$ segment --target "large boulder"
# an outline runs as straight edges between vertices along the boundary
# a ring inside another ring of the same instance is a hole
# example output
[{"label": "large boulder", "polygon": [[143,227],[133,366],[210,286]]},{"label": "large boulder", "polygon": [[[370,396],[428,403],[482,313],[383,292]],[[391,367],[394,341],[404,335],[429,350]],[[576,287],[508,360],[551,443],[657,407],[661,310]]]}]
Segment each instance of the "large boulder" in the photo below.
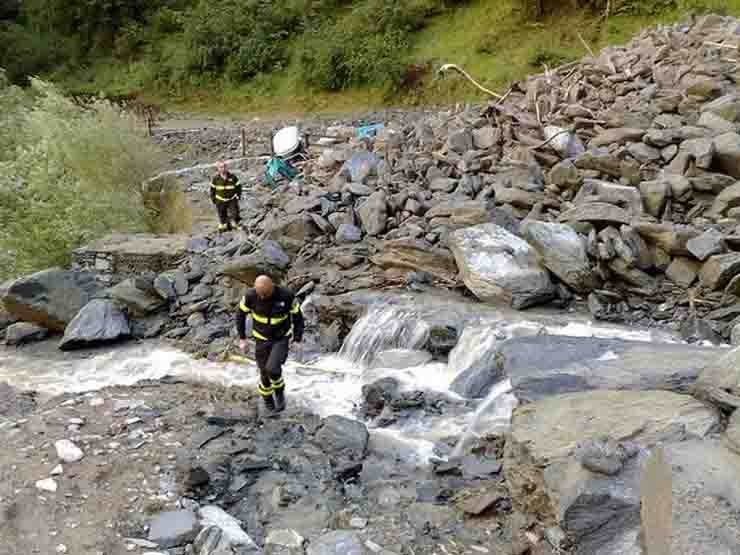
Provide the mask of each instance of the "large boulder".
[{"label": "large boulder", "polygon": [[10,346],[16,346],[45,339],[50,331],[46,328],[30,322],[19,322],[10,325],[5,331],[5,343]]},{"label": "large boulder", "polygon": [[600,286],[600,281],[594,273],[588,258],[585,246],[579,235],[568,225],[535,221],[525,221],[521,227],[521,234],[541,256],[545,267],[573,289],[579,292],[587,292]]},{"label": "large boulder", "polygon": [[368,235],[373,236],[379,235],[384,232],[386,228],[388,212],[386,194],[382,191],[376,191],[368,197],[366,201],[360,207],[358,212],[363,228]]},{"label": "large boulder", "polygon": [[732,132],[723,134],[715,138],[714,142],[716,149],[716,162],[721,172],[740,180],[740,134]]},{"label": "large boulder", "polygon": [[59,346],[60,350],[69,350],[117,341],[129,338],[131,334],[128,318],[125,312],[116,304],[108,300],[100,299],[95,299],[86,304],[67,327]]},{"label": "large boulder", "polygon": [[712,256],[704,263],[700,273],[700,279],[702,286],[712,290],[723,289],[734,276],[740,273],[740,253],[733,252],[725,254]]},{"label": "large boulder", "polygon": [[132,278],[123,281],[109,290],[109,296],[128,308],[131,315],[135,317],[143,317],[155,312],[164,306],[166,301],[153,290],[148,290],[140,289],[137,285],[137,280]]},{"label": "large boulder", "polygon": [[514,393],[521,402],[529,402],[566,393],[600,389],[623,390],[664,390],[686,393],[694,382],[702,368],[717,356],[717,349],[679,344],[661,344],[605,338],[546,335],[513,338],[503,342],[497,347],[490,361],[494,361],[498,375],[509,379]]},{"label": "large boulder", "polygon": [[251,286],[259,275],[263,274],[271,276],[276,281],[282,281],[290,265],[291,259],[277,242],[268,240],[263,242],[257,250],[250,254],[234,258],[224,264],[219,272]]},{"label": "large boulder", "polygon": [[546,269],[541,265],[538,254],[527,242],[494,224],[483,224],[456,231],[449,236],[448,241],[466,286],[480,299],[487,302],[503,302],[517,309],[521,309],[550,300],[553,296],[554,288]]},{"label": "large boulder", "polygon": [[1,300],[6,310],[20,320],[35,323],[53,331],[63,331],[66,326],[91,299],[101,291],[100,285],[96,282],[94,274],[87,272],[70,271],[54,268],[17,279],[10,286]]},{"label": "large boulder", "polygon": [[370,258],[371,262],[383,268],[402,268],[426,272],[433,276],[450,282],[456,279],[457,269],[453,255],[447,250],[432,245],[423,240],[399,239],[383,242],[381,253]]},{"label": "large boulder", "polygon": [[704,399],[719,406],[724,409],[731,411],[740,408],[740,348],[736,348],[717,357],[703,368],[692,388],[692,393],[699,398]]},{"label": "large boulder", "polygon": [[264,238],[273,240],[279,244],[282,249],[292,256],[298,253],[306,243],[318,237],[323,233],[309,214],[305,213],[291,216],[283,216],[279,217],[273,216],[264,224],[265,231]]},{"label": "large boulder", "polygon": [[[607,390],[567,394],[545,399],[514,409],[511,431],[506,443],[504,469],[515,509],[536,519],[546,526],[558,525],[577,542],[587,542],[596,547],[639,522],[639,490],[634,489],[640,477],[639,451],[663,442],[702,439],[717,429],[720,422],[718,413],[692,397],[664,391],[618,391]],[[610,465],[594,464],[593,453],[583,453],[584,446],[604,439],[623,444],[614,468],[608,469]],[[582,553],[603,553],[596,548]],[[631,521],[636,507],[638,519]]]}]

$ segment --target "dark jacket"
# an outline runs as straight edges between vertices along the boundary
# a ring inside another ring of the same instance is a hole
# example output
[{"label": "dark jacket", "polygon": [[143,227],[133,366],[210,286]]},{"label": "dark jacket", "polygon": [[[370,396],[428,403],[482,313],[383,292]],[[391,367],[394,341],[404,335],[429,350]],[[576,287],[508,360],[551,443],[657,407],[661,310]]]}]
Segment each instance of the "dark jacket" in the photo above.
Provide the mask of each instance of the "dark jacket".
[{"label": "dark jacket", "polygon": [[242,188],[237,177],[233,174],[227,171],[225,178],[217,173],[212,179],[210,190],[210,198],[213,203],[219,203],[228,202],[232,200],[240,198],[242,193]]},{"label": "dark jacket", "polygon": [[236,319],[237,330],[241,339],[246,339],[246,317],[250,315],[253,321],[252,336],[259,340],[273,341],[292,335],[294,342],[301,342],[304,330],[304,321],[300,305],[295,299],[293,293],[282,287],[276,286],[270,299],[261,300],[254,289],[249,289],[241,301],[237,310]]}]

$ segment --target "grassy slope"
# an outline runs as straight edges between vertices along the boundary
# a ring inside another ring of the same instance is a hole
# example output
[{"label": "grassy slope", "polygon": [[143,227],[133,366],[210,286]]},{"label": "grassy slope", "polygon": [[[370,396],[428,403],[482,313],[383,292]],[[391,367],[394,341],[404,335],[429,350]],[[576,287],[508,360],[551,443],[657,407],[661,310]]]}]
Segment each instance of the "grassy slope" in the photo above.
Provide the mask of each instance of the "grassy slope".
[{"label": "grassy slope", "polygon": [[[469,4],[455,11],[436,18],[418,35],[408,57],[410,63],[431,63],[434,70],[444,63],[455,63],[463,67],[477,80],[494,91],[504,92],[509,82],[543,70],[541,60],[552,66],[584,56],[588,52],[578,34],[595,52],[606,45],[623,43],[646,26],[677,21],[686,16],[687,9],[649,16],[611,16],[605,25],[600,16],[581,11],[560,14],[538,23],[525,23],[511,0],[472,0]],[[284,115],[359,111],[389,106],[450,104],[468,101],[479,102],[487,98],[457,75],[444,78],[429,77],[419,86],[410,91],[390,97],[380,90],[369,88],[333,93],[319,93],[305,89],[298,77],[299,72],[295,60],[286,70],[256,79],[246,84],[183,92],[166,99],[151,95],[148,100],[166,104],[170,109],[217,114]],[[103,64],[90,70],[86,76],[77,76],[65,83],[78,90],[82,88],[117,93],[139,90],[137,83],[143,73],[156,70],[140,62],[127,67],[117,64]],[[740,16],[740,0],[699,0],[705,6]],[[688,9],[698,0],[683,0]]]}]

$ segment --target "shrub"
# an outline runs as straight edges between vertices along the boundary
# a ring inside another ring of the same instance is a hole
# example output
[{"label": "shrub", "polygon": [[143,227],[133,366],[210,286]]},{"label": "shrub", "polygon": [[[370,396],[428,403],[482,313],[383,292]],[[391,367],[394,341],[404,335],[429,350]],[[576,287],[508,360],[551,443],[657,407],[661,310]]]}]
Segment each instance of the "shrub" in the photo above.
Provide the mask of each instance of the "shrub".
[{"label": "shrub", "polygon": [[152,145],[119,110],[104,102],[98,102],[84,110],[63,97],[54,87],[33,78],[31,98],[4,82],[0,84],[0,126],[21,130],[9,139],[5,138],[10,155],[0,159],[0,219],[4,224],[0,229],[0,253],[9,260],[0,270],[0,279],[19,274],[68,263],[71,250],[101,235],[115,231],[146,230],[149,222],[141,184],[160,165],[159,155]]}]

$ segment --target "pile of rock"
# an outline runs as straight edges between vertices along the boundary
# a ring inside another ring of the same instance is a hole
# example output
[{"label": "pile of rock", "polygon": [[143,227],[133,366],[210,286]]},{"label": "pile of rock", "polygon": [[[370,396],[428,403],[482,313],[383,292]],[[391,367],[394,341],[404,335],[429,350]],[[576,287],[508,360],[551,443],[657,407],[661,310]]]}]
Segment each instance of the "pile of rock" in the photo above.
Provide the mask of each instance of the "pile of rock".
[{"label": "pile of rock", "polygon": [[[426,285],[468,291],[485,302],[503,302],[520,309],[548,301],[589,310],[596,318],[650,326],[668,323],[690,340],[727,341],[740,321],[740,250],[740,114],[735,54],[740,43],[740,23],[733,17],[706,16],[683,24],[645,31],[629,44],[516,83],[506,97],[481,109],[392,116],[373,136],[359,136],[353,121],[329,126],[313,121],[308,130],[323,135],[316,156],[304,165],[301,177],[272,191],[257,185],[246,192],[241,215],[248,224],[247,234],[203,235],[172,245],[173,257],[159,256],[176,275],[159,275],[165,267],[118,283],[109,267],[91,270],[109,274],[113,287],[103,295],[126,308],[133,337],[164,335],[218,351],[228,345],[232,313],[243,289],[259,272],[267,272],[295,290],[334,295],[365,289]],[[16,319],[47,325],[18,303],[6,295],[7,308]],[[208,183],[190,183],[189,190],[207,189]],[[118,255],[108,249],[103,265]]]}]

